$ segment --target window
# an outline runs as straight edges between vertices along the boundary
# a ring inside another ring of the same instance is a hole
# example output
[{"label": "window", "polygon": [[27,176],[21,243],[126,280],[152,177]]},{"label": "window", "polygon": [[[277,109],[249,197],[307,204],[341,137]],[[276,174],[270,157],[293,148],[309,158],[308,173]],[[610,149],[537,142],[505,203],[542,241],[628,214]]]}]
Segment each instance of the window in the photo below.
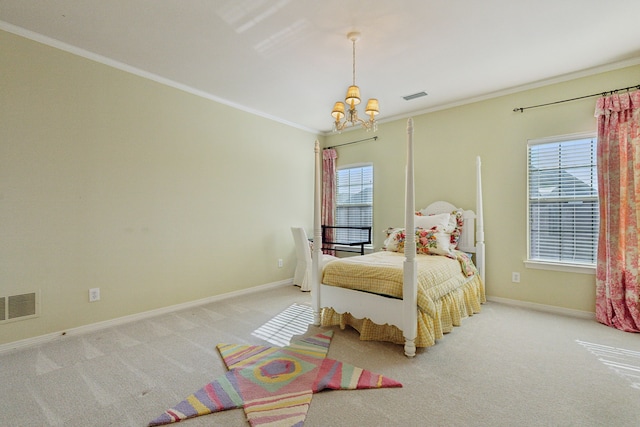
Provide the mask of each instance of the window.
[{"label": "window", "polygon": [[[373,165],[363,165],[365,166],[345,167],[337,169],[336,192],[336,211],[335,226],[363,227],[371,227],[373,214]],[[363,232],[356,230],[346,230],[336,229],[335,239],[340,242],[359,241],[368,236],[368,232]]]},{"label": "window", "polygon": [[594,267],[597,259],[597,245],[599,226],[599,211],[597,181],[596,149],[597,141],[595,135],[569,136],[530,141],[528,145],[528,235],[529,239],[528,262],[575,266]]}]

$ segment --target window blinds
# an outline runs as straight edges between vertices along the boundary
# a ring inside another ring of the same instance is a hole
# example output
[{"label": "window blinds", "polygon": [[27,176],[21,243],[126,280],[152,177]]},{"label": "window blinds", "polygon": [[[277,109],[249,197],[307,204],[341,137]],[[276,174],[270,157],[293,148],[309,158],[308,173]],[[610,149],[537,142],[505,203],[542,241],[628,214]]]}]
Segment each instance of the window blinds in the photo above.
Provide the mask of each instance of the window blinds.
[{"label": "window blinds", "polygon": [[[336,199],[336,217],[335,222],[336,226],[367,227],[372,226],[373,202],[373,165],[345,168],[337,170]],[[336,241],[346,242],[355,241],[361,241],[363,237],[362,231],[354,230],[346,230],[336,229],[335,234]],[[364,232],[365,240],[367,233]]]},{"label": "window blinds", "polygon": [[540,143],[530,143],[528,147],[528,197],[529,259],[572,264],[595,264],[597,257],[597,244],[599,224],[599,211],[597,185],[596,146],[596,137],[582,139]]}]

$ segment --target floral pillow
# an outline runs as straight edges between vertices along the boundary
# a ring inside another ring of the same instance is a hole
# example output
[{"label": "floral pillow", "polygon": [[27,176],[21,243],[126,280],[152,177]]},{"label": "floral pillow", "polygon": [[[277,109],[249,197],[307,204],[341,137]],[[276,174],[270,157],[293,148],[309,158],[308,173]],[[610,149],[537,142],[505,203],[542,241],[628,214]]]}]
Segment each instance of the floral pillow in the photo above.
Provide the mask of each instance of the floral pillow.
[{"label": "floral pillow", "polygon": [[382,248],[385,251],[398,252],[398,241],[404,241],[405,235],[404,228],[394,228],[390,227],[384,231],[387,237],[384,242]]},{"label": "floral pillow", "polygon": [[457,248],[461,235],[464,223],[463,214],[463,209],[458,209],[450,213],[450,224],[452,228],[450,240],[451,245],[451,249]]},{"label": "floral pillow", "polygon": [[[450,234],[446,232],[439,226],[435,226],[428,230],[420,227],[415,227],[416,254],[443,255],[453,257],[450,246]],[[404,249],[406,237],[405,228],[393,228],[387,230],[388,236],[384,243],[383,250],[398,252],[404,253]]]},{"label": "floral pillow", "polygon": [[416,212],[416,225],[418,226],[420,221],[425,221],[421,218],[442,218],[443,215],[446,215],[448,221],[444,231],[449,233],[451,249],[456,249],[462,232],[462,228],[464,224],[463,213],[463,209],[457,209],[448,214],[423,215],[420,211]]},{"label": "floral pillow", "polygon": [[463,273],[468,277],[473,275],[477,273],[477,269],[472,260],[470,254],[465,253],[460,251],[455,252],[457,259],[460,263]]}]

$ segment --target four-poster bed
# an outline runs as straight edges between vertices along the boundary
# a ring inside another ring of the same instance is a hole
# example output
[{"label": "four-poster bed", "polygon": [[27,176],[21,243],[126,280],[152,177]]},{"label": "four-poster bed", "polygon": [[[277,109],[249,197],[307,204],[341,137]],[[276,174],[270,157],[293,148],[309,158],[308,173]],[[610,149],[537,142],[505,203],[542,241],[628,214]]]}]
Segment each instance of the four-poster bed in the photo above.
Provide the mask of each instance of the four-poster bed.
[{"label": "four-poster bed", "polygon": [[[407,124],[407,153],[406,178],[405,228],[391,231],[392,237],[387,240],[393,248],[367,255],[347,258],[329,263],[323,270],[320,264],[322,245],[314,245],[312,256],[312,276],[311,293],[315,325],[351,325],[360,332],[361,338],[404,343],[404,352],[409,357],[415,356],[417,347],[428,347],[455,325],[460,325],[460,319],[480,311],[480,303],[485,302],[484,285],[484,269],[485,259],[480,162],[478,157],[476,164],[477,183],[476,212],[462,210],[446,202],[436,202],[420,212],[424,217],[416,216],[414,199],[413,122],[410,118]],[[316,140],[315,159],[314,242],[322,241],[322,230],[320,219],[322,174],[320,148]],[[442,230],[451,231],[445,223],[456,219],[462,233],[450,241],[435,243]],[[413,233],[403,230],[420,230],[420,236],[418,248]],[[466,254],[475,255],[475,268]],[[416,229],[416,218],[422,228]],[[432,223],[443,223],[432,228]]]}]

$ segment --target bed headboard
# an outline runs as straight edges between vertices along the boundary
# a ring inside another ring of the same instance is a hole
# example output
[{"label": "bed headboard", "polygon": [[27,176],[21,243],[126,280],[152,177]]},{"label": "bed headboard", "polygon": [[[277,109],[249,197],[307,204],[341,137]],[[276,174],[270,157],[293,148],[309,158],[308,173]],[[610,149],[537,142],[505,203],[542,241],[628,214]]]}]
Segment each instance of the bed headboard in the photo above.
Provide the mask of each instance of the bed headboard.
[{"label": "bed headboard", "polygon": [[419,211],[424,215],[432,215],[446,213],[450,213],[459,210],[463,210],[463,225],[461,235],[458,244],[458,249],[464,252],[474,253],[476,252],[475,231],[475,221],[476,215],[474,211],[461,209],[450,203],[445,201],[432,202],[429,206]]}]

